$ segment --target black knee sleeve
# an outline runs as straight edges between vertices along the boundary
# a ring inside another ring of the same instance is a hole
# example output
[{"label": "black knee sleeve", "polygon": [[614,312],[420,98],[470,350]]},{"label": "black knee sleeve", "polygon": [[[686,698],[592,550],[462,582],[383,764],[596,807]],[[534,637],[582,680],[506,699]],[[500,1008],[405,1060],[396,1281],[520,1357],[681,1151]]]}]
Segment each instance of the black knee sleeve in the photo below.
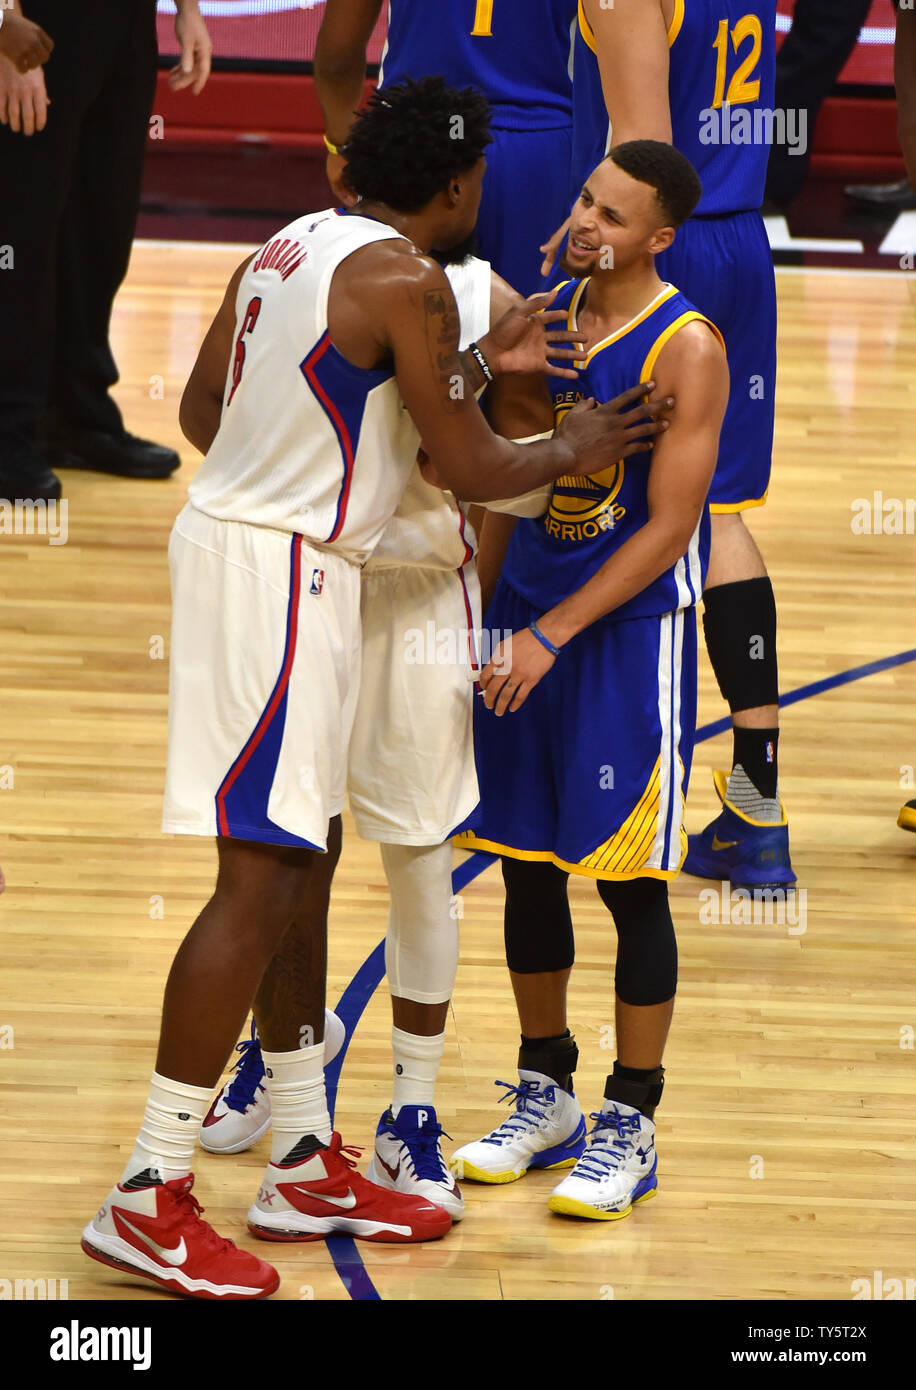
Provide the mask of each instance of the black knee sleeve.
[{"label": "black knee sleeve", "polygon": [[506,892],[504,927],[506,958],[511,971],[522,974],[557,971],[571,967],[574,959],[574,936],[567,894],[567,874],[550,863],[524,861],[503,857],[501,862]]},{"label": "black knee sleeve", "polygon": [[625,1004],[644,1006],[665,1002],[675,994],[677,981],[677,947],[665,881],[648,878],[622,881],[598,881],[599,894],[613,916],[618,937],[615,983],[616,993]]},{"label": "black knee sleeve", "polygon": [[722,694],[732,713],[778,703],[778,667],[776,649],[777,614],[772,585],[767,576],[715,586],[703,593],[703,625],[708,654]]}]

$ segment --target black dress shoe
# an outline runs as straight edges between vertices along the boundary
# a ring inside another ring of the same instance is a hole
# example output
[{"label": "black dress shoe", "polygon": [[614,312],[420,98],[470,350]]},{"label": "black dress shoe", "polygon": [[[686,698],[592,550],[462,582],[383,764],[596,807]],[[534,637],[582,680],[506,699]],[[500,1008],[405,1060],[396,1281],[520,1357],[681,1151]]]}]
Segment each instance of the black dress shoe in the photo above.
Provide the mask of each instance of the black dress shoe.
[{"label": "black dress shoe", "polygon": [[14,502],[18,500],[59,500],[62,494],[62,485],[43,457],[37,454],[30,454],[19,459],[14,457],[0,459],[0,500]]},{"label": "black dress shoe", "polygon": [[59,466],[77,468],[133,478],[155,479],[169,477],[180,465],[180,457],[176,451],[129,434],[114,435],[102,431],[74,430],[56,441],[56,458]]},{"label": "black dress shoe", "polygon": [[899,211],[916,209],[916,192],[907,177],[896,182],[881,184],[847,185],[844,189],[845,194],[855,201],[871,206],[877,206]]}]

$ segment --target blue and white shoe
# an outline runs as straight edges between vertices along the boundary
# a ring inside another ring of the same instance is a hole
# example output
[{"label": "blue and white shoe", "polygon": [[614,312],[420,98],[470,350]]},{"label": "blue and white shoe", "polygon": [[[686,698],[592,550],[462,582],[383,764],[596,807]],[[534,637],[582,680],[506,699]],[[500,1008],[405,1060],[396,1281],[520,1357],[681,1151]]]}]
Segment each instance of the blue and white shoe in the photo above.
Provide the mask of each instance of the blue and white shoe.
[{"label": "blue and white shoe", "polygon": [[381,1118],[377,1129],[374,1154],[366,1173],[368,1180],[384,1188],[425,1199],[445,1209],[455,1223],[464,1216],[464,1199],[443,1158],[441,1146],[443,1131],[432,1106],[402,1105],[396,1118],[390,1108]]},{"label": "blue and white shoe", "polygon": [[785,807],[781,803],[782,819],[778,824],[757,822],[742,813],[726,799],[728,773],[717,771],[713,773],[716,790],[723,804],[721,813],[700,833],[688,836],[688,852],[682,867],[684,872],[698,877],[730,882],[733,887],[751,889],[791,889],[797,879],[790,862],[788,827]]},{"label": "blue and white shoe", "polygon": [[549,1209],[556,1213],[600,1220],[618,1220],[629,1216],[632,1206],[655,1197],[657,1189],[657,1159],[654,1146],[655,1123],[640,1112],[617,1101],[606,1100],[599,1112],[590,1115],[596,1126],[589,1133],[590,1144],[571,1172],[554,1190],[548,1202]]},{"label": "blue and white shoe", "polygon": [[515,1097],[515,1111],[496,1129],[481,1139],[465,1145],[456,1151],[450,1163],[451,1171],[460,1179],[496,1184],[508,1183],[520,1179],[530,1168],[551,1169],[571,1167],[585,1150],[585,1123],[577,1100],[549,1077],[534,1071],[520,1070],[518,1087],[498,1080],[495,1084],[506,1087],[502,1101]]},{"label": "blue and white shoe", "polygon": [[[245,1151],[258,1141],[271,1127],[269,1094],[263,1084],[264,1067],[255,1024],[252,1019],[250,1038],[238,1044],[236,1049],[241,1055],[233,1068],[234,1076],[227,1082],[213,1102],[200,1127],[199,1142],[206,1151],[218,1154],[233,1154]],[[345,1037],[344,1024],[332,1010],[325,1010],[325,1067],[340,1053]]]}]

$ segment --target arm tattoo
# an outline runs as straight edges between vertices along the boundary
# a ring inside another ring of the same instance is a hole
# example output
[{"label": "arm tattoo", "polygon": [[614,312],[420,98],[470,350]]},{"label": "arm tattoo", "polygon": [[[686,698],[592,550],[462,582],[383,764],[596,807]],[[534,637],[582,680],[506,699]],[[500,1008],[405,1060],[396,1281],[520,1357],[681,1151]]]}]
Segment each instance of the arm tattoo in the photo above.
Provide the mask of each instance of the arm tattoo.
[{"label": "arm tattoo", "polygon": [[468,398],[473,398],[474,388],[469,385],[458,351],[459,333],[459,321],[456,307],[448,303],[444,295],[438,291],[427,291],[424,296],[424,306],[426,334],[430,363],[439,385],[440,398],[445,409],[452,413],[462,408]]}]

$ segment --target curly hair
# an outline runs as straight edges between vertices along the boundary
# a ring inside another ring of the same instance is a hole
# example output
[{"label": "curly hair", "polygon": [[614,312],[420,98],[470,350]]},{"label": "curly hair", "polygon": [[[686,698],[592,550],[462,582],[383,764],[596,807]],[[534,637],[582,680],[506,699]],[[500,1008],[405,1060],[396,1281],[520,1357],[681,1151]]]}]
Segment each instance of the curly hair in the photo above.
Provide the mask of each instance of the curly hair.
[{"label": "curly hair", "polygon": [[478,162],[491,139],[489,102],[474,88],[457,89],[448,87],[442,77],[437,76],[415,81],[410,79],[374,92],[358,115],[341,153],[346,160],[345,179],[360,199],[379,201],[400,212],[417,212],[447,187],[452,178],[471,169]]},{"label": "curly hair", "polygon": [[630,176],[653,187],[667,224],[678,228],[692,213],[702,197],[702,186],[698,175],[690,161],[670,144],[659,141],[644,139],[625,142],[612,149],[607,157]]}]

